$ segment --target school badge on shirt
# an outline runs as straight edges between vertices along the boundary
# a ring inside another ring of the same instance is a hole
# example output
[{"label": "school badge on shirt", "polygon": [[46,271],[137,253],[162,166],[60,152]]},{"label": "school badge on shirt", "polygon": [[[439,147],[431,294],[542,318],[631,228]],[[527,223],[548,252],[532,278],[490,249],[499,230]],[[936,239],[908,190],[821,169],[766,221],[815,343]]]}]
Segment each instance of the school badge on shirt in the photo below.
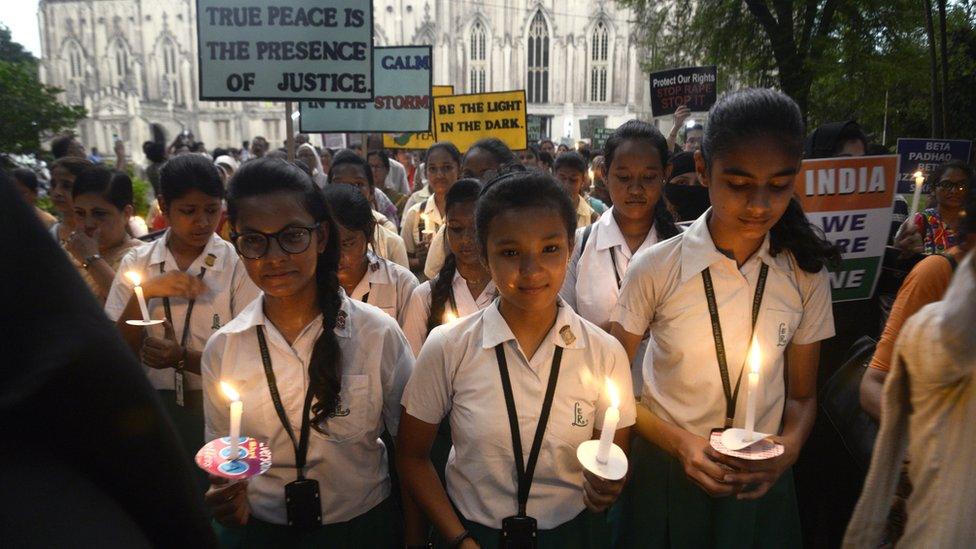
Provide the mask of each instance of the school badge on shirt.
[{"label": "school badge on shirt", "polygon": [[215,263],[216,257],[214,254],[210,253],[206,257],[204,261],[207,267],[213,267]]},{"label": "school badge on shirt", "polygon": [[344,330],[346,325],[346,312],[340,309],[337,314],[335,327],[340,330]]},{"label": "school badge on shirt", "polygon": [[565,345],[571,345],[575,342],[576,338],[571,329],[570,326],[566,325],[560,329],[559,333],[563,340]]},{"label": "school badge on shirt", "polygon": [[571,426],[584,427],[588,426],[588,419],[584,415],[582,409],[581,403],[577,401],[574,406],[574,419]]},{"label": "school badge on shirt", "polygon": [[213,314],[211,330],[220,330],[221,326],[219,314],[214,313],[216,314]]},{"label": "school badge on shirt", "polygon": [[778,330],[778,340],[777,347],[784,347],[788,344],[787,331],[787,327],[786,323],[780,323]]}]

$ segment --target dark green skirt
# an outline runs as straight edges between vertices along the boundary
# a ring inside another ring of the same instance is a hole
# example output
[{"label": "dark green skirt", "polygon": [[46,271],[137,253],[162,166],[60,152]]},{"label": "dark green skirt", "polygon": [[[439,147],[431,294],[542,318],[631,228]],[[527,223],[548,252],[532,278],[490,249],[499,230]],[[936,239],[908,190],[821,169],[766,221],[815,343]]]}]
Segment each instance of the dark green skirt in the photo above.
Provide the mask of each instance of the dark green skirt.
[{"label": "dark green skirt", "polygon": [[[610,527],[607,521],[605,513],[596,514],[585,509],[573,519],[552,529],[538,531],[538,549],[601,549],[610,547],[611,538]],[[501,530],[488,527],[462,518],[464,526],[483,549],[494,549],[500,547]]]},{"label": "dark green skirt", "polygon": [[663,548],[674,547],[801,547],[802,541],[792,470],[787,470],[770,490],[760,500],[740,501],[733,496],[718,498],[711,497],[687,477],[680,462],[640,436],[634,436],[630,453],[631,477],[620,498],[610,514],[615,547]]},{"label": "dark green skirt", "polygon": [[[199,390],[184,392],[184,406],[177,406],[176,401],[176,392],[172,390],[157,390],[159,396],[168,415],[175,426],[178,436],[191,460],[205,443],[204,438],[203,392]],[[203,495],[209,487],[209,482],[205,472],[194,465],[194,476]]]},{"label": "dark green skirt", "polygon": [[221,546],[228,549],[245,548],[303,548],[307,547],[345,549],[376,548],[380,549],[402,547],[401,520],[395,504],[392,498],[388,498],[368,511],[348,521],[324,525],[310,530],[293,528],[285,525],[274,524],[250,517],[247,524],[240,528],[227,528],[213,521],[214,530]]}]

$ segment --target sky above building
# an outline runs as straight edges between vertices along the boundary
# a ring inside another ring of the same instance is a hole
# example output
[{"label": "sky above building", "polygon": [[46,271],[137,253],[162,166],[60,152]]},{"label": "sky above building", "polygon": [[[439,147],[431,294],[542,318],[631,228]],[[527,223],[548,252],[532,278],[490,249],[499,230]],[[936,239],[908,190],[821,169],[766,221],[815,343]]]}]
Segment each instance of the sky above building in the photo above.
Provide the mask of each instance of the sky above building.
[{"label": "sky above building", "polygon": [[16,1],[4,2],[3,8],[0,12],[0,23],[10,28],[13,40],[21,44],[38,58],[41,54],[38,22],[37,20],[38,0],[14,0]]}]

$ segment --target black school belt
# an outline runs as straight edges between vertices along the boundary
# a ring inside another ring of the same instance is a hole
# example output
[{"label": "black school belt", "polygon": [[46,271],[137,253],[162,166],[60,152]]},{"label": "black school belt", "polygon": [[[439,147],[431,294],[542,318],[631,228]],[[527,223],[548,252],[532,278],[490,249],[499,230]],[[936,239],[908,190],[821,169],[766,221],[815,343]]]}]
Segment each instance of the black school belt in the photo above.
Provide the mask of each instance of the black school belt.
[{"label": "black school belt", "polygon": [[[177,364],[174,374],[174,387],[176,395],[176,404],[182,407],[185,403],[184,394],[186,347],[191,329],[190,324],[193,310],[195,303],[195,299],[189,299],[184,319],[180,345],[183,350],[183,357]],[[174,327],[170,300],[168,296],[162,298],[166,320]],[[201,267],[200,271],[196,278],[202,281],[206,271],[206,267]],[[165,274],[165,262],[160,264],[160,274]]]},{"label": "black school belt", "polygon": [[[713,336],[726,404],[725,427],[732,428],[737,400],[741,383],[742,373],[745,368],[745,363],[740,370],[734,391],[731,387],[726,354],[719,315],[710,271],[707,267],[702,273],[702,277],[711,321]],[[768,266],[764,262],[761,267],[752,305],[752,326],[750,338],[750,344],[754,335],[763,298],[768,274]]]}]

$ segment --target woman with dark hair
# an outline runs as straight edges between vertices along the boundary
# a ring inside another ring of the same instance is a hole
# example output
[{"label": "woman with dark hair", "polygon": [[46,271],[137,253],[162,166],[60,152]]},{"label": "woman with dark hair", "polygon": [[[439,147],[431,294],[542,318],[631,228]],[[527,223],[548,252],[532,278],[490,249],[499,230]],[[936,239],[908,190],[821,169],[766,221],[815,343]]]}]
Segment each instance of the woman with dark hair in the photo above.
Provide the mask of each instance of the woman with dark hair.
[{"label": "woman with dark hair", "polygon": [[[551,176],[535,172],[521,172],[502,177],[486,187],[479,199],[475,215],[478,246],[500,296],[486,309],[432,330],[418,358],[416,368],[404,392],[401,428],[398,440],[398,468],[408,500],[416,503],[450,547],[489,547],[537,545],[541,547],[610,547],[610,540],[604,512],[616,500],[625,482],[604,480],[584,470],[575,456],[578,445],[600,435],[606,410],[612,398],[605,389],[605,380],[611,380],[618,390],[620,420],[613,434],[616,445],[628,449],[629,429],[635,418],[628,361],[619,344],[604,331],[580,317],[558,297],[573,244],[576,221],[572,202]],[[447,417],[454,449],[447,463],[445,491],[430,458],[439,424]],[[530,449],[526,477],[521,474],[523,449]],[[407,539],[410,544],[422,543],[424,539]]]},{"label": "woman with dark hair", "polygon": [[[816,384],[820,342],[834,335],[827,265],[840,259],[838,251],[814,230],[793,194],[802,159],[804,128],[802,114],[794,101],[781,92],[767,89],[749,89],[725,94],[711,109],[701,149],[694,154],[701,183],[708,188],[712,207],[684,232],[640,254],[629,268],[611,317],[611,329],[633,359],[649,329],[652,340],[644,359],[644,380],[633,451],[631,479],[621,503],[617,533],[621,547],[650,547],[729,545],[800,546],[800,523],[791,472],[816,417]],[[756,411],[755,428],[783,446],[783,455],[756,462],[718,454],[709,442],[711,429],[743,425],[747,398],[737,391],[752,341],[762,350],[761,405]]]},{"label": "woman with dark hair", "polygon": [[329,183],[343,184],[350,185],[356,189],[370,202],[375,223],[375,227],[372,245],[374,251],[378,256],[409,268],[409,263],[405,244],[397,232],[396,225],[385,215],[376,209],[380,195],[385,200],[385,195],[375,188],[372,173],[366,160],[348,148],[340,151],[333,157],[328,177]]},{"label": "woman with dark hair", "polygon": [[[203,415],[200,370],[201,351],[212,334],[241,311],[258,293],[231,244],[214,233],[221,218],[224,188],[217,169],[209,158],[196,154],[174,156],[160,169],[160,207],[169,227],[161,237],[150,244],[132,249],[121,261],[105,305],[106,314],[116,323],[126,341],[141,358],[151,383],[157,389],[181,436],[187,452],[191,455],[203,444]],[[141,319],[140,304],[134,295],[132,273],[139,278],[150,318],[166,320],[163,327],[154,326],[147,330],[127,324],[127,320]],[[206,487],[205,478],[201,475],[201,487]]]},{"label": "woman with dark hair", "polygon": [[[929,255],[945,252],[958,244],[957,227],[964,215],[965,198],[968,191],[976,182],[976,176],[972,167],[960,161],[951,161],[943,164],[926,179],[931,191],[929,207],[915,214],[913,218],[906,220],[898,233],[902,233],[911,228],[921,237],[921,246],[916,242],[913,248],[905,251]],[[903,239],[903,248],[909,244]]]},{"label": "woman with dark hair", "polygon": [[[607,140],[604,148],[607,171],[607,187],[615,204],[591,225],[577,229],[576,241],[560,296],[584,318],[608,331],[610,327],[610,314],[617,302],[621,284],[635,255],[679,233],[667,208],[663,194],[664,174],[668,156],[667,140],[652,124],[638,120],[631,120],[619,127]],[[631,365],[635,391],[640,391],[642,376],[641,371],[647,340],[643,339]],[[579,156],[571,152],[562,154],[559,158]]]},{"label": "woman with dark hair", "polygon": [[473,179],[460,179],[446,195],[446,241],[449,251],[437,276],[419,285],[411,297],[403,323],[404,332],[411,345],[415,356],[419,354],[424,342],[432,329],[440,325],[469,315],[488,306],[497,294],[488,271],[481,261],[474,235],[474,213],[481,187],[480,183]]},{"label": "woman with dark hair", "polygon": [[[439,142],[427,148],[425,170],[431,195],[422,202],[414,204],[405,212],[400,232],[410,258],[410,269],[417,274],[423,273],[433,236],[444,223],[444,217],[446,194],[457,180],[461,169],[461,155],[457,148],[450,142]],[[443,254],[441,249],[440,256],[443,262]]]},{"label": "woman with dark hair", "polygon": [[65,245],[76,268],[102,304],[105,302],[123,257],[130,249],[142,245],[141,241],[131,238],[127,232],[129,220],[133,213],[133,198],[132,183],[127,174],[98,166],[84,172],[76,178],[72,191],[74,214],[78,229],[72,233]]},{"label": "woman with dark hair", "polygon": [[94,166],[88,159],[71,156],[65,156],[55,161],[51,166],[51,188],[49,194],[54,207],[60,215],[61,220],[50,228],[52,236],[63,246],[69,237],[76,229],[76,221],[74,217],[74,209],[72,201],[72,190],[75,180],[80,174]]},{"label": "woman with dark hair", "polygon": [[323,191],[326,201],[334,215],[338,231],[334,236],[340,242],[340,258],[337,273],[340,284],[351,299],[368,303],[381,309],[402,324],[408,300],[418,283],[416,278],[407,268],[377,256],[370,249],[375,231],[375,222],[370,205],[362,195],[348,185],[329,185]]},{"label": "woman with dark hair", "polygon": [[534,144],[529,144],[527,148],[520,150],[515,153],[518,160],[523,166],[530,170],[541,168],[538,148]]},{"label": "woman with dark hair", "polygon": [[395,321],[375,308],[345,296],[337,276],[340,260],[339,228],[323,196],[304,172],[285,161],[264,158],[245,163],[230,184],[228,203],[234,245],[249,276],[260,286],[261,294],[209,340],[203,358],[207,439],[225,436],[229,429],[228,404],[219,387],[221,380],[233,384],[251,411],[243,415],[242,433],[268,441],[275,462],[264,475],[233,483],[213,476],[206,500],[217,522],[218,537],[226,545],[253,547],[339,546],[360,547],[394,547],[400,544],[397,531],[398,513],[392,497],[386,449],[379,435],[385,430],[396,435],[401,391],[412,370],[413,358]]}]

